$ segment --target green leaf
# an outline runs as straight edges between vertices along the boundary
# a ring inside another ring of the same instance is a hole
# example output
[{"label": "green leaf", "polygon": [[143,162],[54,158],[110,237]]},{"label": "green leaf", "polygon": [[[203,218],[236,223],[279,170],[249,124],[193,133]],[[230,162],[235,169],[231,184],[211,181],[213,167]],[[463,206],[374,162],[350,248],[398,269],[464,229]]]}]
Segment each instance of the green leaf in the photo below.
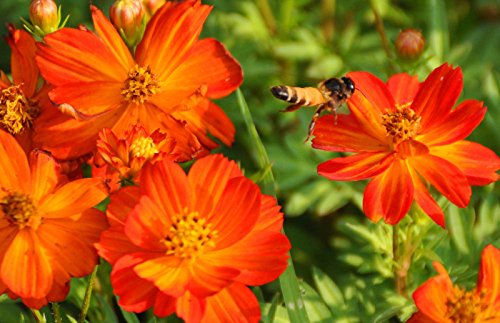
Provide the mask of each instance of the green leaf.
[{"label": "green leaf", "polygon": [[276,294],[273,298],[271,305],[268,310],[265,318],[264,323],[273,323],[275,320],[276,313],[278,306],[278,304],[281,298],[279,294]]},{"label": "green leaf", "polygon": [[323,300],[328,306],[334,315],[335,317],[335,313],[344,309],[345,303],[343,295],[341,291],[334,281],[317,267],[313,267],[313,278],[315,285],[319,292]]},{"label": "green leaf", "polygon": [[120,310],[127,323],[140,323],[140,322],[136,315],[133,313],[125,311],[124,309],[120,307]]},{"label": "green leaf", "polygon": [[301,282],[301,286],[303,289],[303,296],[308,316],[312,322],[331,322],[332,318],[332,315],[327,305],[323,301],[319,294],[309,285],[305,282]]}]

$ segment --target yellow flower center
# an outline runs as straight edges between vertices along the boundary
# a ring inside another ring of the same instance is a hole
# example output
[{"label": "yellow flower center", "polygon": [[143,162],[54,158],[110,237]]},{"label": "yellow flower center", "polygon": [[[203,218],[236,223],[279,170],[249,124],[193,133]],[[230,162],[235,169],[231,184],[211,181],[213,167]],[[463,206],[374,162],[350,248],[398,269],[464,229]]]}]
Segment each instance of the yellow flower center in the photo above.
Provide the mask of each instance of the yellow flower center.
[{"label": "yellow flower center", "polygon": [[475,289],[471,291],[467,291],[457,286],[453,286],[453,295],[447,299],[447,316],[452,322],[463,323],[471,323],[476,322],[476,319],[480,318],[480,315],[486,311],[489,305],[484,300],[484,293],[478,293]]},{"label": "yellow flower center", "polygon": [[136,65],[128,72],[128,77],[125,82],[121,92],[125,99],[133,103],[138,104],[142,104],[146,101],[152,96],[160,89],[158,81],[155,74],[151,70],[149,66],[145,67],[141,67]]},{"label": "yellow flower center", "polygon": [[198,212],[192,212],[188,213],[185,209],[184,214],[177,216],[172,219],[172,223],[170,230],[164,242],[167,248],[168,248],[167,255],[173,255],[179,257],[191,259],[196,257],[203,253],[206,248],[211,248],[215,247],[215,240],[218,236],[218,232],[212,229],[212,224],[208,223],[205,218],[200,218]]},{"label": "yellow flower center", "polygon": [[143,157],[147,160],[151,159],[155,154],[159,152],[152,138],[148,137],[141,137],[136,139],[131,143],[130,148],[130,156],[138,158],[139,157]]},{"label": "yellow flower center", "polygon": [[0,208],[3,213],[5,218],[12,224],[18,225],[19,229],[23,229],[24,227],[29,226],[35,229],[40,225],[41,219],[38,213],[35,205],[32,200],[29,196],[22,193],[14,192],[9,193],[0,200]]},{"label": "yellow flower center", "polygon": [[419,116],[410,108],[411,102],[410,102],[401,106],[397,106],[395,111],[386,112],[382,117],[382,124],[386,129],[387,135],[392,137],[393,143],[397,144],[405,140],[413,138],[418,132],[420,128],[420,123],[421,117]]},{"label": "yellow flower center", "polygon": [[14,85],[0,91],[0,126],[10,133],[14,135],[20,134],[27,128],[31,127],[35,118],[39,115],[40,111],[37,102],[26,97],[20,87]]}]

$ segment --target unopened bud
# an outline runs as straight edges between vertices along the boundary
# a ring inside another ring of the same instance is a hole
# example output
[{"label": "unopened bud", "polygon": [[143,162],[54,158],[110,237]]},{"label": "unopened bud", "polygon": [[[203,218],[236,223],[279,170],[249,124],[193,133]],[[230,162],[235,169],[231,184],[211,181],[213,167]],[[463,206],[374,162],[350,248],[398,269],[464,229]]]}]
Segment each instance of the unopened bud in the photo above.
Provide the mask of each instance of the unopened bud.
[{"label": "unopened bud", "polygon": [[422,53],[424,49],[425,43],[425,39],[420,31],[412,29],[407,29],[400,32],[395,42],[397,53],[400,57],[409,59],[413,59],[419,57]]},{"label": "unopened bud", "polygon": [[58,8],[56,4],[53,0],[33,0],[30,5],[29,15],[32,25],[39,28],[44,34],[48,34],[57,30],[59,25],[60,19],[58,12]]},{"label": "unopened bud", "polygon": [[165,4],[166,0],[143,0],[142,2],[148,16],[150,17],[161,7]]},{"label": "unopened bud", "polygon": [[135,46],[141,39],[144,29],[143,19],[145,12],[141,0],[116,0],[110,8],[110,17],[113,24],[122,34],[122,35],[129,46]]}]

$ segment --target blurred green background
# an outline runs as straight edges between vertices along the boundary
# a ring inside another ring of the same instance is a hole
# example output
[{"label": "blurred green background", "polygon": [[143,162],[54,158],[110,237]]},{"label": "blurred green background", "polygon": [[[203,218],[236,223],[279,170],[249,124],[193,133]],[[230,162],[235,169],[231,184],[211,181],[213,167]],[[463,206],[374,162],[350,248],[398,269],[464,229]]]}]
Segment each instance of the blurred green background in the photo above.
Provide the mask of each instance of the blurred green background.
[{"label": "blurred green background", "polygon": [[[445,62],[461,66],[464,74],[464,88],[461,99],[470,98],[484,101],[488,109],[485,119],[469,139],[480,143],[500,153],[500,52],[500,0],[455,1],[425,0],[374,1],[296,0],[208,0],[203,2],[215,5],[203,33],[203,37],[215,37],[222,41],[243,66],[245,78],[241,88],[254,119],[256,127],[269,155],[277,184],[278,198],[286,215],[285,230],[293,245],[292,253],[298,274],[303,280],[303,291],[311,321],[336,322],[396,322],[406,320],[415,309],[410,300],[395,293],[392,266],[392,228],[381,223],[373,224],[366,220],[361,210],[362,193],[366,182],[347,183],[330,181],[315,174],[317,165],[337,154],[314,150],[304,141],[314,109],[302,109],[294,113],[278,113],[287,105],[271,97],[269,87],[279,84],[313,86],[325,78],[339,76],[354,70],[368,71],[385,80],[392,74],[405,71],[419,76],[421,81],[434,68]],[[458,209],[442,198],[437,199],[446,212],[448,230],[443,230],[422,216],[412,220],[407,219],[401,224],[403,241],[410,229],[416,231],[414,263],[409,273],[410,292],[434,273],[430,266],[432,259],[443,262],[457,282],[470,286],[475,283],[480,251],[488,243],[500,244],[500,193],[499,184],[475,189],[470,206],[466,209]],[[248,175],[259,181],[262,172],[257,165],[258,156],[254,140],[247,132],[235,94],[218,102],[228,114],[238,130],[233,148],[222,147],[219,151],[240,162]],[[427,41],[425,51],[419,60],[411,62],[399,60],[394,53],[394,41],[398,33],[406,27],[421,30]],[[6,31],[4,24],[10,22],[21,27],[19,17],[27,18],[29,1],[1,0],[0,7],[3,16],[2,33]],[[63,16],[70,14],[69,27],[83,23],[89,27],[89,1],[69,1],[61,1]],[[375,26],[374,10],[382,17],[390,47],[389,55],[385,52]],[[9,70],[8,46],[1,44],[0,67],[5,71]],[[263,288],[267,300],[279,288],[274,284]],[[92,0],[94,4],[106,11],[112,1]],[[96,308],[90,314],[94,320],[109,319]],[[285,320],[284,308],[279,307],[277,315]],[[340,113],[347,113],[345,106]]]}]

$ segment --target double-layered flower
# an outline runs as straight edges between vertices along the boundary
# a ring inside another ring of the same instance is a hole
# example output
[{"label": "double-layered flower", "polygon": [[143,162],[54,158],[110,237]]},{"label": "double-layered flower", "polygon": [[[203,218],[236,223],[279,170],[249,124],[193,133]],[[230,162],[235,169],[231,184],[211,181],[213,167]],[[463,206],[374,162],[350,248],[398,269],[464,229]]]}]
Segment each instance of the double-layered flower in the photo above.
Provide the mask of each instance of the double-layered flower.
[{"label": "double-layered flower", "polygon": [[69,278],[87,276],[97,263],[98,257],[93,245],[98,239],[101,231],[108,227],[103,212],[92,208],[106,197],[105,188],[100,179],[82,179],[70,182],[60,175],[58,166],[52,157],[43,151],[35,150],[31,153],[29,161],[23,150],[11,135],[0,129],[0,156],[4,157],[0,162],[0,229],[0,293],[7,292],[11,298],[20,297],[24,303],[31,307],[39,308],[51,301],[63,301],[69,291]]},{"label": "double-layered flower", "polygon": [[100,255],[113,265],[111,280],[115,294],[119,296],[119,303],[125,310],[140,312],[152,307],[156,316],[166,316],[174,312],[188,322],[217,322],[240,321],[258,322],[260,315],[259,305],[254,295],[245,285],[261,285],[276,279],[287,267],[287,252],[290,247],[288,240],[281,232],[283,218],[274,198],[261,194],[259,188],[242,174],[236,164],[219,155],[212,155],[195,161],[187,176],[179,166],[166,158],[154,164],[147,164],[141,173],[140,187],[127,187],[112,196],[107,212],[110,228],[103,233],[97,246]]},{"label": "double-layered flower", "polygon": [[444,64],[432,72],[423,83],[419,83],[417,78],[406,74],[394,75],[386,84],[371,74],[364,72],[352,72],[347,75],[356,83],[356,91],[348,102],[350,114],[340,115],[336,125],[331,115],[320,118],[314,130],[313,148],[354,154],[345,157],[335,158],[319,165],[318,173],[330,179],[349,181],[371,179],[365,190],[363,204],[364,213],[373,221],[383,220],[390,224],[396,224],[406,215],[414,201],[440,226],[445,227],[444,213],[428,191],[428,183],[458,207],[466,207],[471,197],[471,185],[486,185],[499,179],[496,172],[500,167],[500,160],[494,152],[479,144],[464,140],[479,124],[487,111],[481,102],[467,99],[454,108],[463,86],[461,69]]},{"label": "double-layered flower", "polygon": [[477,285],[475,289],[469,291],[459,286],[453,284],[446,270],[440,263],[436,262],[433,264],[439,275],[430,279],[417,289],[412,295],[418,310],[409,321],[411,323],[447,323],[462,322],[473,323],[500,322],[500,250],[491,245],[485,247],[482,253]]},{"label": "double-layered flower", "polygon": [[236,89],[242,81],[242,72],[240,66],[216,39],[198,39],[204,22],[212,7],[193,0],[181,2],[169,2],[157,11],[148,23],[142,40],[138,45],[133,56],[114,27],[101,11],[92,6],[91,10],[96,33],[83,29],[64,28],[44,37],[45,43],[40,45],[37,60],[42,75],[54,87],[49,96],[67,116],[42,120],[44,126],[37,134],[37,138],[49,150],[66,148],[58,158],[68,158],[94,151],[99,130],[109,128],[120,137],[132,124],[141,123],[150,134],[157,129],[173,136],[178,142],[194,133],[196,142],[190,144],[188,148],[198,145],[196,158],[218,145],[207,135],[209,133],[226,145],[232,144],[235,130],[231,122],[219,106],[213,103],[209,99],[224,97]]}]

